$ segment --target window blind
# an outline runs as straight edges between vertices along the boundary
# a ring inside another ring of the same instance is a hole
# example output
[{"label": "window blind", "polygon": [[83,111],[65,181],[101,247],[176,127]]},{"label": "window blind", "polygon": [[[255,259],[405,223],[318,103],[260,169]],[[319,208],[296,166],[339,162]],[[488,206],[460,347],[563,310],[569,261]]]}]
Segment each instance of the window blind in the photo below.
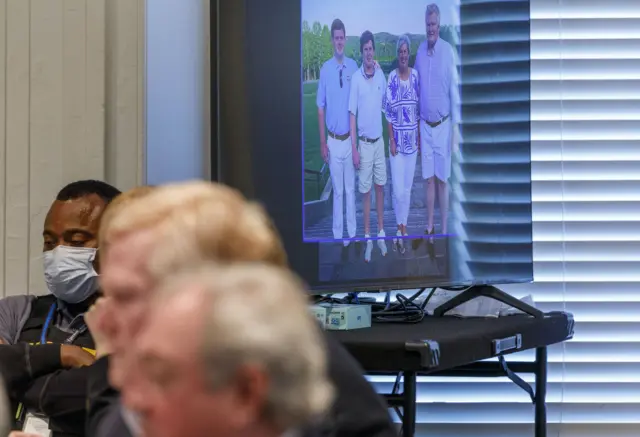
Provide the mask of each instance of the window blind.
[{"label": "window blind", "polygon": [[[502,287],[518,297],[531,293],[541,310],[564,310],[574,313],[576,322],[575,338],[566,344],[549,347],[548,404],[548,436],[569,437],[638,437],[640,429],[640,0],[531,0],[531,119],[533,199],[534,283]],[[419,377],[417,436],[533,437],[533,408],[526,394],[505,378],[441,378]],[[394,378],[372,377],[372,381],[382,390],[388,390]],[[509,360],[534,360],[532,351],[509,356]],[[533,375],[521,375],[530,383]]]}]

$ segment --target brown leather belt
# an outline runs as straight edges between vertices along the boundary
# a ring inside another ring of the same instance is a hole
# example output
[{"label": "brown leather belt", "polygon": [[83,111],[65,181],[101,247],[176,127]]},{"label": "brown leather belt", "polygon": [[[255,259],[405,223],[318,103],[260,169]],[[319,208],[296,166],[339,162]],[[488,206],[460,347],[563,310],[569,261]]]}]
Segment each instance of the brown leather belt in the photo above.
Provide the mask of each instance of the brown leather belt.
[{"label": "brown leather belt", "polygon": [[434,122],[433,123],[425,120],[425,123],[432,128],[434,128],[438,126],[444,122],[449,118],[449,114],[438,121]]},{"label": "brown leather belt", "polygon": [[381,138],[379,137],[375,139],[367,138],[369,137],[360,136],[359,139],[360,141],[373,144],[374,143],[375,143]]},{"label": "brown leather belt", "polygon": [[333,131],[328,131],[328,134],[330,137],[339,141],[343,141],[349,138],[350,137],[350,133],[347,133],[342,135],[338,135],[332,132]]}]

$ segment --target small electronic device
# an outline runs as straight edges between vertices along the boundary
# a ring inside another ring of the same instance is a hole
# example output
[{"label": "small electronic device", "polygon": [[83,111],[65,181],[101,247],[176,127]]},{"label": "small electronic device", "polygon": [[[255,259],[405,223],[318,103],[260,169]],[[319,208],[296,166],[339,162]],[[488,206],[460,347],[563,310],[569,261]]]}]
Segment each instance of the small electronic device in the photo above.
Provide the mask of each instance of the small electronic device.
[{"label": "small electronic device", "polygon": [[326,329],[326,325],[329,312],[329,308],[321,305],[313,305],[309,308],[313,316],[320,324],[323,329]]},{"label": "small electronic device", "polygon": [[326,324],[326,329],[331,330],[349,330],[367,328],[371,327],[371,305],[327,304],[322,304],[329,309]]}]

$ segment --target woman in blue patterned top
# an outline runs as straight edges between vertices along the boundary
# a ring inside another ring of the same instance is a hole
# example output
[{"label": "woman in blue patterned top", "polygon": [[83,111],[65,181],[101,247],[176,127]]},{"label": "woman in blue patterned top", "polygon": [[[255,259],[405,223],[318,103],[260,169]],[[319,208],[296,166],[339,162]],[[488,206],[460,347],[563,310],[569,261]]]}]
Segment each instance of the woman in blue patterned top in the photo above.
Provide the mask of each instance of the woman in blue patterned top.
[{"label": "woman in blue patterned top", "polygon": [[[389,129],[389,150],[393,195],[393,204],[397,225],[397,237],[406,237],[411,194],[419,145],[419,77],[417,71],[409,67],[409,61],[411,44],[408,35],[403,35],[398,39],[397,46],[398,68],[392,71],[389,76],[383,106]],[[403,238],[395,239],[393,249],[405,253]]]}]

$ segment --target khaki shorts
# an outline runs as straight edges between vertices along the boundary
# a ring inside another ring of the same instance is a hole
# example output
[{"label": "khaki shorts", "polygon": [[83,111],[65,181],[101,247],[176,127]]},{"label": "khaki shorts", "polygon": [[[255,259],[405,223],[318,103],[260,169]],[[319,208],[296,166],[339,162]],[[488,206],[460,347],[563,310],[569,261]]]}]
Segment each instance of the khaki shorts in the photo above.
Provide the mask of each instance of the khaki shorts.
[{"label": "khaki shorts", "polygon": [[387,176],[385,150],[384,140],[381,136],[375,143],[370,143],[359,140],[360,167],[358,171],[359,182],[358,187],[360,193],[368,193],[372,187],[372,182],[380,186],[384,186],[387,181]]},{"label": "khaki shorts", "polygon": [[423,179],[428,179],[434,176],[441,181],[445,182],[449,179],[451,172],[451,142],[452,128],[450,118],[434,128],[430,127],[424,120],[420,120],[421,138],[421,153],[422,175]]}]

